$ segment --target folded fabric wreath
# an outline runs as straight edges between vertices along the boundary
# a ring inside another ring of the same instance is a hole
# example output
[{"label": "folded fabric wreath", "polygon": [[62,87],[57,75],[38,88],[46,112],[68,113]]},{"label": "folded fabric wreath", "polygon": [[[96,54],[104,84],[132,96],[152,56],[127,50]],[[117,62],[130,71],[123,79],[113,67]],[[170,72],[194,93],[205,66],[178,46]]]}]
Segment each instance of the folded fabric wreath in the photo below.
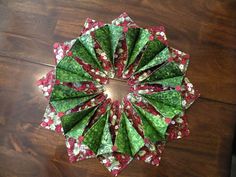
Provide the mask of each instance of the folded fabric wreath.
[{"label": "folded fabric wreath", "polygon": [[[54,44],[55,61],[56,65],[54,69],[37,82],[45,97],[49,99],[49,105],[47,106],[41,126],[64,134],[68,153],[70,161],[74,162],[85,159],[95,157],[115,176],[123,169],[134,159],[142,160],[158,167],[165,144],[169,141],[181,138],[190,134],[184,112],[194,101],[199,95],[185,75],[189,60],[189,55],[185,53],[173,48],[168,45],[164,27],[160,26],[147,28],[139,28],[125,12],[108,24],[96,21],[88,18],[79,37],[68,42]],[[130,93],[123,98],[122,102],[108,98],[104,91],[104,85],[109,83],[109,79],[114,77],[126,80],[130,87]]]}]

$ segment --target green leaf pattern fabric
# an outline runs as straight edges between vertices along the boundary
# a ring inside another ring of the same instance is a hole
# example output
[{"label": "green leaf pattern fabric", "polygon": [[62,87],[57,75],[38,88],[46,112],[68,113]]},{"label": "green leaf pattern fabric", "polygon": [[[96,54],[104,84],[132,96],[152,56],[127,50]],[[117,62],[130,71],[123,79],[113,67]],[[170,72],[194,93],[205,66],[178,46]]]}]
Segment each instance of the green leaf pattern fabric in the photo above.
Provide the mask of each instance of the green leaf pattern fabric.
[{"label": "green leaf pattern fabric", "polygon": [[182,113],[183,109],[182,106],[182,102],[181,93],[177,91],[173,90],[169,90],[167,91],[157,92],[153,94],[145,94],[147,95],[142,94],[142,97],[145,99],[159,111],[163,116],[167,117],[172,118],[176,115]]},{"label": "green leaf pattern fabric", "polygon": [[77,57],[89,64],[91,64],[94,68],[98,68],[98,69],[102,70],[101,64],[99,62],[97,58],[96,54],[94,50],[94,42],[91,36],[89,35],[84,35],[80,37],[76,40],[76,41],[74,45],[72,46],[71,50],[73,54],[74,57]]},{"label": "green leaf pattern fabric", "polygon": [[101,46],[101,47],[105,52],[108,57],[113,64],[114,64],[114,54],[115,52],[119,41],[122,36],[123,28],[118,26],[112,25],[105,25],[105,26],[100,28],[95,31],[95,37],[98,42]]},{"label": "green leaf pattern fabric", "polygon": [[125,114],[124,112],[122,115],[120,126],[115,143],[115,144],[118,148],[118,152],[120,152],[134,156],[144,145],[144,141],[142,137],[138,133],[132,125]]},{"label": "green leaf pattern fabric", "polygon": [[150,32],[149,34],[148,30],[139,28],[130,28],[127,33],[126,36],[127,45],[128,51],[128,58],[127,67],[129,67],[135,60],[138,55],[142,50],[149,40]]},{"label": "green leaf pattern fabric", "polygon": [[81,65],[78,64],[73,57],[66,56],[60,61],[56,68],[56,79],[60,80],[62,82],[76,82],[89,81],[93,81],[92,77],[86,72],[84,70]]},{"label": "green leaf pattern fabric", "polygon": [[167,79],[179,76],[183,76],[183,74],[179,68],[176,63],[170,62],[172,63],[167,63],[160,67],[158,70],[154,71],[154,73],[146,79],[143,81],[142,82],[142,83],[149,82],[153,83],[157,82],[161,80]]},{"label": "green leaf pattern fabric", "polygon": [[108,124],[108,120],[109,116],[108,112],[101,117],[98,120],[86,133],[84,137],[84,143],[94,152],[98,155],[100,154],[113,152],[112,151],[112,143],[111,136]]},{"label": "green leaf pattern fabric", "polygon": [[159,115],[156,116],[146,111],[140,107],[133,104],[133,106],[141,118],[143,126],[145,137],[149,138],[153,143],[156,143],[158,141],[165,140],[165,135],[168,125],[165,121],[163,117]]},{"label": "green leaf pattern fabric", "polygon": [[[171,56],[169,49],[167,47],[165,48],[157,54],[154,58],[150,59],[150,61],[142,67],[140,69],[136,69],[138,70],[136,73],[149,69],[160,64],[164,62],[170,58]],[[141,61],[145,60],[144,56]],[[146,54],[146,50],[145,53],[143,54]],[[146,60],[148,60],[147,58]]]},{"label": "green leaf pattern fabric", "polygon": [[67,86],[61,85],[55,85],[51,95],[50,102],[58,112],[64,112],[75,107],[76,106],[85,102],[91,99],[97,95],[95,94],[93,94],[89,95],[83,92],[79,92]]},{"label": "green leaf pattern fabric", "polygon": [[94,114],[96,110],[94,107],[81,111],[77,112],[66,115],[61,118],[62,124],[63,129],[66,136],[71,137],[73,137],[77,139],[80,136],[82,136],[85,128],[88,124],[91,118]]},{"label": "green leaf pattern fabric", "polygon": [[[137,67],[136,72],[137,70],[139,72],[144,70],[151,67],[149,65],[148,63],[149,63],[161,52],[163,52],[161,51],[168,48],[164,45],[164,44],[159,41],[160,40],[154,39],[156,40],[150,41],[147,43],[147,47]],[[156,61],[151,63],[156,63],[156,65],[160,64],[161,62]],[[164,58],[165,56],[165,52],[164,52],[163,56]],[[161,60],[161,59],[162,58],[158,59]]]}]

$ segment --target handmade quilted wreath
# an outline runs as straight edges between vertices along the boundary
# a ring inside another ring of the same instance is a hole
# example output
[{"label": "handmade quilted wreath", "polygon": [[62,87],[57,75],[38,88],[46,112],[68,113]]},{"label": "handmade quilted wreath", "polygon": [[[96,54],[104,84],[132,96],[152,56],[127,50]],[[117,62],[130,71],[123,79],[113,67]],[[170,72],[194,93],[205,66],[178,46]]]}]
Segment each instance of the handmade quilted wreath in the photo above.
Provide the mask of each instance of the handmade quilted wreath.
[{"label": "handmade quilted wreath", "polygon": [[[173,48],[168,45],[164,27],[160,26],[147,28],[142,28],[136,25],[125,12],[117,18],[113,20],[111,24],[107,24],[90,19],[86,20],[84,27],[79,37],[68,42],[54,44],[55,62],[57,66],[44,77],[38,81],[38,86],[42,90],[45,97],[49,99],[49,105],[47,106],[41,126],[64,134],[70,162],[74,162],[89,158],[96,158],[115,176],[123,169],[134,159],[142,160],[158,167],[165,144],[169,141],[181,138],[189,134],[188,124],[184,112],[194,101],[199,95],[185,75],[189,60],[189,55],[185,53]],[[109,84],[109,79],[115,78],[126,80],[130,87],[130,93],[120,102],[116,100],[111,100],[104,92],[104,85]]]}]

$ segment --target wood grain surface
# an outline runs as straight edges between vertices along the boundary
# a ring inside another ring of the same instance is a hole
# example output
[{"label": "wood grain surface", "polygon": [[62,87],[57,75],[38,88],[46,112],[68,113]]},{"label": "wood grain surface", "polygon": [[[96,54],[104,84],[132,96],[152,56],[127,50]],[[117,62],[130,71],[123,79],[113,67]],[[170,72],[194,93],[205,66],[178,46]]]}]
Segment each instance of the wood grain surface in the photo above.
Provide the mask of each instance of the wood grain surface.
[{"label": "wood grain surface", "polygon": [[191,61],[187,75],[201,93],[201,98],[187,111],[191,133],[189,137],[169,143],[164,152],[160,166],[156,167],[135,160],[121,173],[120,177],[223,177],[229,176],[233,140],[236,122],[236,15],[235,11],[236,1],[232,0],[219,1],[215,0],[178,0],[174,1],[168,0],[157,1],[153,0],[108,1],[96,0],[85,1],[61,0],[0,0],[0,96],[1,100],[0,109],[0,177],[97,177],[112,176],[96,159],[87,160],[72,164],[68,161],[63,137],[53,132],[43,129],[39,125],[45,109],[47,102],[35,85],[36,80],[52,69],[53,60],[52,45],[55,41],[61,42],[77,37],[86,18],[89,17],[106,22],[110,21],[125,10],[139,26],[165,25],[170,45],[191,54]]}]

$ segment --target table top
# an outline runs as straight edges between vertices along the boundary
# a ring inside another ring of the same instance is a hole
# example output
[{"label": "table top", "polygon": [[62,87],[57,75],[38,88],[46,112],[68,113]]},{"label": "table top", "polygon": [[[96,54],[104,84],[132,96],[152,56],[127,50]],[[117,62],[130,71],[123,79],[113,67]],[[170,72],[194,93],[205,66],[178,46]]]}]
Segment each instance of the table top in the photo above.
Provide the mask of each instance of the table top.
[{"label": "table top", "polygon": [[170,45],[190,54],[191,60],[187,75],[202,95],[187,112],[191,133],[189,137],[168,143],[163,154],[160,166],[156,167],[137,160],[133,161],[119,176],[124,177],[148,177],[152,176],[171,177],[224,177],[229,176],[232,150],[232,143],[235,129],[236,119],[236,31],[235,10],[236,2],[228,0],[223,1],[201,0],[190,1],[186,0],[174,1],[165,0],[159,1],[150,0],[140,1],[135,0],[129,1],[111,1],[93,0],[89,1],[51,0],[46,1],[38,0],[17,0],[13,1],[4,0],[0,2],[0,96],[1,100],[0,113],[0,177],[28,177],[35,176],[42,177],[87,176],[100,177],[112,175],[95,159],[86,160],[73,164],[69,163],[64,142],[64,137],[39,126],[47,103],[35,84],[36,80],[52,69],[53,59],[52,44],[56,41],[60,42],[72,39],[78,36],[84,22],[87,17],[109,22],[123,12],[127,12],[138,25],[144,26],[165,25]]}]

